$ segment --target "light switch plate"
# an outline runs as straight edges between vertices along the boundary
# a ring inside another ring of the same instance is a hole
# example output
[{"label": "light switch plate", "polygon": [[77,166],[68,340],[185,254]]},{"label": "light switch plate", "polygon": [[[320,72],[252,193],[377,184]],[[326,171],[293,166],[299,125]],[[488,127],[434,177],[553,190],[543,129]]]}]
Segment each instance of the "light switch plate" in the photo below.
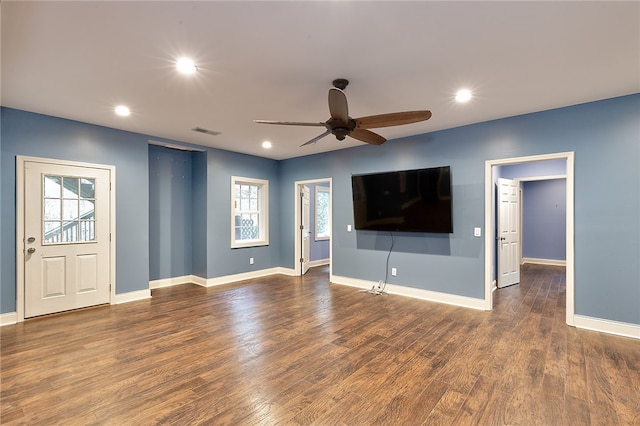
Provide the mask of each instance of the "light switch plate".
[{"label": "light switch plate", "polygon": [[475,227],[474,230],[474,236],[476,237],[480,237],[481,235],[481,228],[479,227]]}]

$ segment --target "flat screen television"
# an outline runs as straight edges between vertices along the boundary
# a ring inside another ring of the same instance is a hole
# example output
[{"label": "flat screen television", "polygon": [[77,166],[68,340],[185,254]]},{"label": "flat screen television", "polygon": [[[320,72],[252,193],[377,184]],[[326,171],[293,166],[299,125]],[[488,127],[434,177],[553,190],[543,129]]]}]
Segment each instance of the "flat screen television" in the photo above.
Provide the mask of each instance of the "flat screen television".
[{"label": "flat screen television", "polygon": [[453,233],[452,213],[451,178],[450,166],[440,167],[369,174],[352,175],[352,185],[354,224],[356,230],[392,231],[434,233]]}]

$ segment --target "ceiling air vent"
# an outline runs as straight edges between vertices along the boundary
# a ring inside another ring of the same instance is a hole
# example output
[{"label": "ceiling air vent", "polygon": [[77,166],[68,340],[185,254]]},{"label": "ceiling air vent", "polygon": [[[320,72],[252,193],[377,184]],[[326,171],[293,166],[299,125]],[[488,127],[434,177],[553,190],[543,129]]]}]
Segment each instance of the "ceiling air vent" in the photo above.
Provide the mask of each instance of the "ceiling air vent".
[{"label": "ceiling air vent", "polygon": [[221,134],[221,132],[214,131],[199,127],[196,127],[192,129],[193,131],[205,134],[210,134],[208,135],[216,136]]}]

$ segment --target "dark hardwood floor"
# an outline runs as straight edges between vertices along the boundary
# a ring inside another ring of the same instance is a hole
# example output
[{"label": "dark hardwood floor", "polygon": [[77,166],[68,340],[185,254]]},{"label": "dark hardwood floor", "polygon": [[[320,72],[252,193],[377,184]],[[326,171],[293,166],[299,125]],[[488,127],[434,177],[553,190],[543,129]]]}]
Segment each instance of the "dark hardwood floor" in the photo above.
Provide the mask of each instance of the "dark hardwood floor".
[{"label": "dark hardwood floor", "polygon": [[207,289],[192,284],[154,290],[152,300],[96,308],[39,318],[0,328],[1,424],[66,424],[145,425],[153,424],[274,425],[375,425],[589,425],[640,424],[640,341],[572,328],[565,325],[564,268],[524,264],[520,285],[496,291],[494,312],[484,312],[391,295],[373,296],[349,287],[329,284],[327,268],[314,268],[304,278],[275,276]]}]

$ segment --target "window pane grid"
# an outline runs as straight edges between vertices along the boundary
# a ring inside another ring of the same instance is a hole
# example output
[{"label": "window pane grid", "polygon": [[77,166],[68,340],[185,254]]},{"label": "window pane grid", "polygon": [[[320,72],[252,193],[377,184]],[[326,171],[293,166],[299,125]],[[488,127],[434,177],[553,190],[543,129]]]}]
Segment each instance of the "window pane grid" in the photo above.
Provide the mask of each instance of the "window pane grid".
[{"label": "window pane grid", "polygon": [[326,239],[330,238],[330,224],[329,220],[330,214],[329,210],[330,204],[329,189],[321,189],[317,187],[316,190],[315,219],[316,236],[315,236],[316,240],[321,239]]},{"label": "window pane grid", "polygon": [[259,213],[258,185],[238,184],[234,188],[236,212],[235,213],[235,237],[236,241],[247,241],[259,239]]},{"label": "window pane grid", "polygon": [[268,244],[268,181],[259,179],[232,177],[231,195],[232,199],[231,236],[231,247],[244,247],[265,245]]},{"label": "window pane grid", "polygon": [[68,243],[95,241],[95,179],[74,177],[45,175],[43,179],[43,212],[42,216],[43,244]]}]

